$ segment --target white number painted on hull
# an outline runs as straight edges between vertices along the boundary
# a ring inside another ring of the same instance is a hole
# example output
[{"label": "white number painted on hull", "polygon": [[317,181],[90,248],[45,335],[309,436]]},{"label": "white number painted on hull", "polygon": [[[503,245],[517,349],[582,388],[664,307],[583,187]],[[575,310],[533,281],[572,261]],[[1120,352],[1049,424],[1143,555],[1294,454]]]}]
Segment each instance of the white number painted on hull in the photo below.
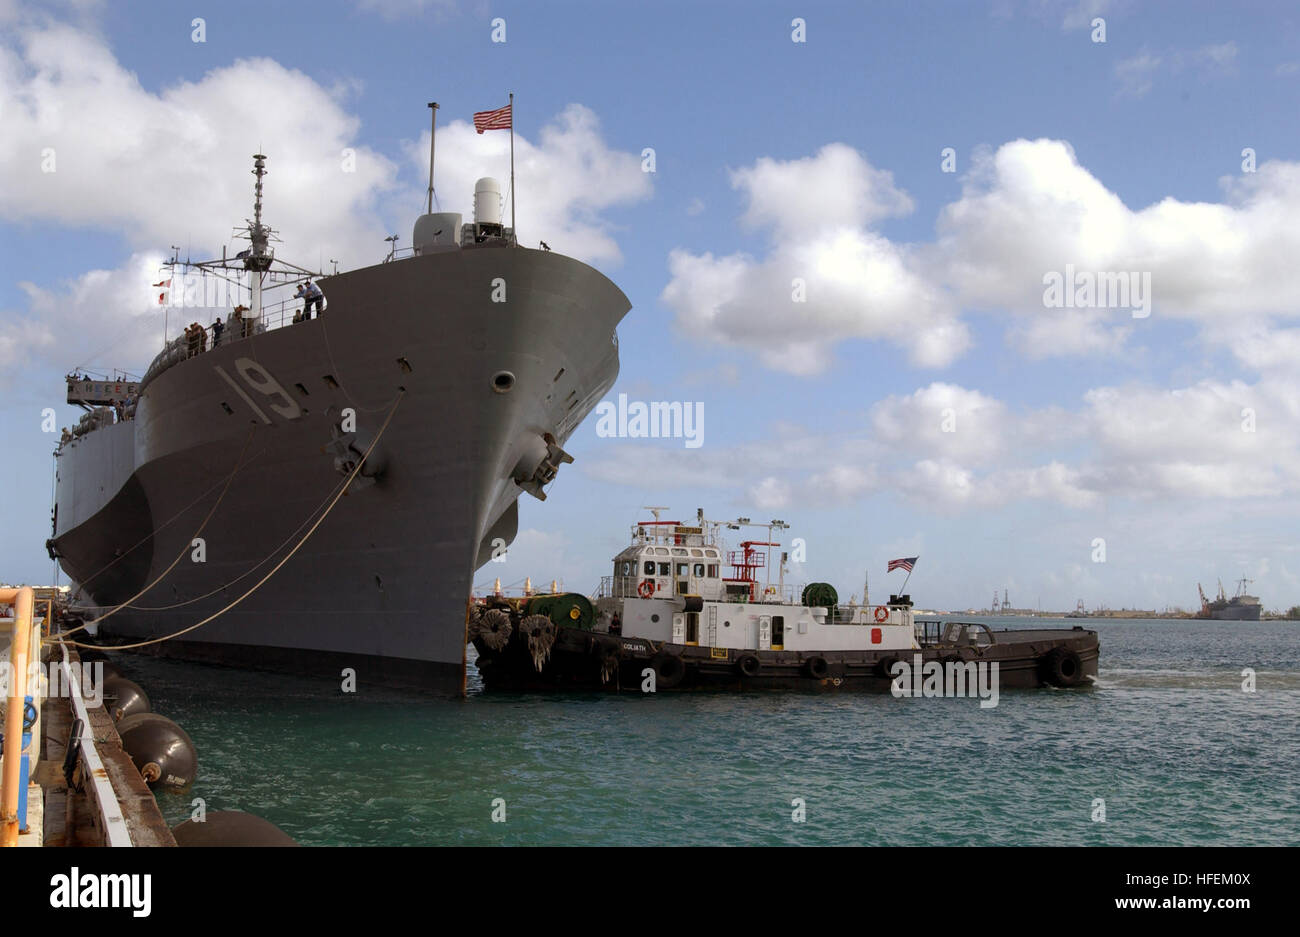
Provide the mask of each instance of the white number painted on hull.
[{"label": "white number painted on hull", "polygon": [[[246,357],[242,357],[235,360],[236,370],[250,388],[267,398],[267,406],[275,413],[287,419],[298,419],[302,414],[300,406],[281,384],[259,363]],[[239,384],[219,366],[214,366],[214,371],[233,388],[263,422],[268,424],[272,422],[267,415]]]}]

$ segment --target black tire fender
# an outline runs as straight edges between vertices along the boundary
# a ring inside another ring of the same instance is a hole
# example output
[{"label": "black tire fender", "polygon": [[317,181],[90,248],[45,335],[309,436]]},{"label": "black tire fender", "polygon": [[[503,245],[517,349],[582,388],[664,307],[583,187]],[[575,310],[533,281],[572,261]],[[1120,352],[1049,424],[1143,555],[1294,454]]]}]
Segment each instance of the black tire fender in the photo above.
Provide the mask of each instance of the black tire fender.
[{"label": "black tire fender", "polygon": [[1050,651],[1041,659],[1040,672],[1043,680],[1051,685],[1064,688],[1080,685],[1085,679],[1080,655],[1074,650],[1063,647],[1057,647]]},{"label": "black tire fender", "polygon": [[652,659],[651,664],[656,676],[656,687],[671,688],[677,686],[685,678],[687,670],[685,662],[678,656],[663,654]]},{"label": "black tire fender", "polygon": [[809,658],[805,662],[805,668],[809,677],[819,680],[829,677],[829,665],[826,659],[819,656]]},{"label": "black tire fender", "polygon": [[761,669],[761,663],[758,657],[751,654],[745,654],[738,658],[736,665],[738,672],[745,677],[753,677],[757,675]]}]

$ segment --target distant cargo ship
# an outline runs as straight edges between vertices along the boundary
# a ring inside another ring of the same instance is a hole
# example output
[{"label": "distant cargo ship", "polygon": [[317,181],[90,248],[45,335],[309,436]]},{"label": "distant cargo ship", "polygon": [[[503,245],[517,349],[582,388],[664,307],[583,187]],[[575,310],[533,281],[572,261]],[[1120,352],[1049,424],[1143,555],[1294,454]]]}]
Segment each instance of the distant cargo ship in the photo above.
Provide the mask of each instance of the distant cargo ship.
[{"label": "distant cargo ship", "polygon": [[1236,594],[1231,598],[1226,597],[1220,580],[1218,594],[1214,600],[1209,600],[1198,582],[1198,591],[1202,602],[1198,618],[1204,619],[1234,621],[1260,621],[1261,603],[1257,596],[1246,594],[1245,589],[1253,581],[1243,578],[1239,580]]}]

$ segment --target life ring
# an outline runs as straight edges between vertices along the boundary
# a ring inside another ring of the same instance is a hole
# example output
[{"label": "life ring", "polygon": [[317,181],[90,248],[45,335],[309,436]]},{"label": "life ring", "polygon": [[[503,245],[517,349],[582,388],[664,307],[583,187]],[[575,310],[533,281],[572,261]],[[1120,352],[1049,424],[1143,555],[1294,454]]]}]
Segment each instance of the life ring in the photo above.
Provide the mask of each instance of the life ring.
[{"label": "life ring", "polygon": [[888,608],[885,606],[876,606],[874,612],[874,619],[877,623],[881,623],[887,620],[890,614]]},{"label": "life ring", "polygon": [[637,590],[639,596],[644,599],[650,598],[656,592],[654,581],[647,579],[641,582]]},{"label": "life ring", "polygon": [[1043,657],[1041,663],[1041,675],[1045,682],[1057,687],[1071,687],[1079,685],[1086,680],[1080,655],[1071,649],[1058,646]]},{"label": "life ring", "polygon": [[816,656],[808,659],[805,663],[806,669],[809,676],[814,679],[824,679],[828,676],[829,670],[829,666],[827,661],[824,657]]},{"label": "life ring", "polygon": [[747,654],[740,657],[737,662],[737,669],[742,676],[749,677],[753,677],[757,675],[761,668],[761,662],[756,656]]}]

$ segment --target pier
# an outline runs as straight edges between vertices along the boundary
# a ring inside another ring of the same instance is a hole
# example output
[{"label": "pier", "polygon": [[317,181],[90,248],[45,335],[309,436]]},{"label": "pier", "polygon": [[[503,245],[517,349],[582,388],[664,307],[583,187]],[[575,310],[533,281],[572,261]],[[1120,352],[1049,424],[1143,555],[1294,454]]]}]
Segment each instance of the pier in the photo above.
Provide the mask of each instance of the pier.
[{"label": "pier", "polygon": [[59,590],[51,588],[0,588],[0,609],[12,606],[13,614],[0,618],[0,658],[4,689],[4,742],[0,796],[0,846],[172,846],[177,845],[145,780],[123,747],[113,719],[94,687],[102,686],[103,664],[84,665],[75,650],[58,641],[50,629],[58,622]]}]

